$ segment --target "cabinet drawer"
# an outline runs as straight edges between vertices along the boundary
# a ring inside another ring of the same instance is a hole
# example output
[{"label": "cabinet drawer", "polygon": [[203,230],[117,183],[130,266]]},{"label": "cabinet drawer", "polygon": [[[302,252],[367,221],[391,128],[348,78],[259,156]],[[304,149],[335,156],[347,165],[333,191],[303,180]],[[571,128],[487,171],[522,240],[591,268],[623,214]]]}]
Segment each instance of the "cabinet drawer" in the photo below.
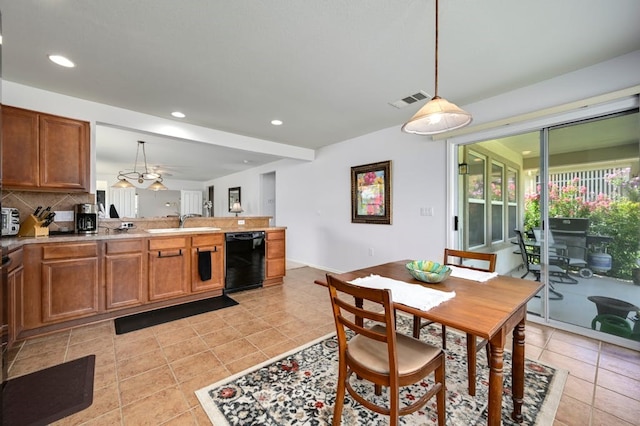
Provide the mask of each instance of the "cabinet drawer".
[{"label": "cabinet drawer", "polygon": [[206,235],[198,235],[192,237],[192,246],[195,247],[222,245],[224,244],[224,234],[210,234]]},{"label": "cabinet drawer", "polygon": [[283,231],[267,231],[266,234],[266,238],[268,241],[277,240],[284,240],[285,238],[285,232]]},{"label": "cabinet drawer", "polygon": [[284,258],[285,254],[285,244],[283,240],[277,240],[273,241],[269,241],[267,245],[267,259],[280,258]]},{"label": "cabinet drawer", "polygon": [[108,255],[117,254],[130,253],[141,252],[143,249],[143,240],[139,239],[140,240],[116,241],[111,241],[106,243],[106,252]]},{"label": "cabinet drawer", "polygon": [[177,249],[182,249],[187,247],[187,236],[182,238],[165,238],[149,239],[149,250]]},{"label": "cabinet drawer", "polygon": [[74,258],[97,257],[98,252],[97,249],[97,243],[93,242],[91,243],[87,243],[63,245],[52,245],[43,247],[43,260],[70,258]]}]

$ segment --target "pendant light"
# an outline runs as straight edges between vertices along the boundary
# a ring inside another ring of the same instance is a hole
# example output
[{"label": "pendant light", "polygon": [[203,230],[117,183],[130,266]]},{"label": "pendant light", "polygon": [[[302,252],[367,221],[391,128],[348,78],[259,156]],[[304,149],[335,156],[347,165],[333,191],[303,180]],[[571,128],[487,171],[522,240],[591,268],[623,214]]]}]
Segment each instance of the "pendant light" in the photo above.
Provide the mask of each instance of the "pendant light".
[{"label": "pendant light", "polygon": [[433,98],[426,104],[408,121],[402,126],[401,131],[408,133],[422,135],[432,135],[460,128],[469,124],[473,120],[471,115],[454,104],[438,96],[438,44],[439,26],[438,21],[439,9],[438,0],[435,0],[435,93]]},{"label": "pendant light", "polygon": [[[112,188],[134,188],[135,186],[130,182],[127,179],[135,180],[141,184],[148,180],[154,181],[147,189],[155,191],[168,189],[162,182],[162,178],[161,174],[152,171],[150,172],[148,168],[146,156],[145,143],[144,141],[138,141],[135,161],[133,171],[120,171],[117,177],[118,181],[112,185]],[[137,168],[140,149],[142,149],[144,164],[144,171],[138,172]]]}]

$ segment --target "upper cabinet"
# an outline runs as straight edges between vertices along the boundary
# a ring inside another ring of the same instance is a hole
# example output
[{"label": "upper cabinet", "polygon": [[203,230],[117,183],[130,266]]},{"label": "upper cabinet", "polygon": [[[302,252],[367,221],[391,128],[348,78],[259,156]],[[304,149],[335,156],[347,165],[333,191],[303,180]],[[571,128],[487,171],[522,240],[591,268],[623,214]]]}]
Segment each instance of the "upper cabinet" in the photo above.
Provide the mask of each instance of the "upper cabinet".
[{"label": "upper cabinet", "polygon": [[71,119],[13,107],[2,106],[2,158],[3,186],[8,189],[13,189],[53,191],[59,190],[88,192],[90,188],[90,143],[88,122]]}]

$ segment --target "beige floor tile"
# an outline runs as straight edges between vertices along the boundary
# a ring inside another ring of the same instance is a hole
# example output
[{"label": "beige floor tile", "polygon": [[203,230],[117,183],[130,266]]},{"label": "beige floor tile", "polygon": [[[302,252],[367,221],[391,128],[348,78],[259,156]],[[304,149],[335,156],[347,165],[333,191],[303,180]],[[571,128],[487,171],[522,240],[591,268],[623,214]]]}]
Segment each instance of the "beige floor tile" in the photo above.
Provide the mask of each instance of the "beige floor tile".
[{"label": "beige floor tile", "polygon": [[198,336],[198,334],[193,327],[190,326],[181,328],[178,332],[171,331],[155,335],[160,347],[164,347],[177,344],[183,341],[191,339]]},{"label": "beige floor tile", "polygon": [[570,374],[587,381],[591,383],[595,382],[596,366],[575,359],[555,352],[544,350],[540,357],[541,361],[560,368],[567,369]]},{"label": "beige floor tile", "polygon": [[170,365],[178,382],[181,383],[203,373],[217,368],[222,366],[222,362],[214,355],[212,351],[204,351],[189,357],[182,358],[174,362]]},{"label": "beige floor tile", "polygon": [[560,330],[555,330],[552,335],[551,341],[557,340],[577,346],[595,351],[599,351],[600,347],[600,342],[594,339],[574,334]]},{"label": "beige floor tile", "polygon": [[591,405],[593,400],[594,390],[595,386],[594,384],[571,375],[569,375],[565,384],[564,390],[563,394],[573,398],[581,402]]},{"label": "beige floor tile", "polygon": [[237,340],[242,338],[244,336],[238,330],[233,327],[225,327],[207,334],[202,335],[202,340],[211,348]]},{"label": "beige floor tile", "polygon": [[122,360],[157,350],[160,348],[159,344],[154,336],[138,340],[128,341],[120,341],[116,340],[115,343],[116,356],[118,360]]},{"label": "beige floor tile", "polygon": [[182,393],[177,386],[167,388],[137,401],[132,404],[123,406],[122,410],[125,425],[141,425],[155,426],[167,421],[187,411],[189,407]]},{"label": "beige floor tile", "polygon": [[560,401],[555,419],[567,425],[588,425],[590,420],[590,414],[591,410],[590,405],[567,396],[563,395]]},{"label": "beige floor tile", "polygon": [[566,341],[557,339],[557,335],[555,333],[552,338],[549,340],[545,349],[562,355],[581,360],[583,362],[593,365],[597,365],[598,359],[598,350],[589,349],[582,346],[577,345],[572,342],[566,342]]},{"label": "beige floor tile", "polygon": [[234,360],[228,363],[225,363],[225,367],[233,374],[241,372],[250,368],[269,359],[266,355],[261,352],[255,352]]},{"label": "beige floor tile", "polygon": [[268,328],[268,329],[246,336],[247,340],[261,350],[267,347],[280,344],[288,340],[287,336],[281,333],[276,329],[272,328]]},{"label": "beige floor tile", "polygon": [[194,415],[191,411],[187,411],[173,418],[168,421],[161,424],[161,426],[191,426],[189,425],[198,426],[197,420]]},{"label": "beige floor tile", "polygon": [[634,350],[603,342],[602,345],[602,354],[610,355],[616,358],[624,360],[635,364],[640,366],[640,352]]},{"label": "beige floor tile", "polygon": [[640,417],[640,404],[637,400],[599,386],[596,386],[594,403],[594,407],[602,411],[613,415],[629,422],[637,422]]},{"label": "beige floor tile", "polygon": [[121,380],[140,374],[144,372],[167,364],[167,361],[161,349],[155,349],[157,350],[133,357],[127,358],[117,363],[117,372],[119,380]]},{"label": "beige floor tile", "polygon": [[120,381],[119,385],[120,391],[120,397],[122,405],[127,405],[145,397],[177,384],[174,376],[169,366],[161,366],[156,369],[150,370],[136,376]]},{"label": "beige floor tile", "polygon": [[77,425],[104,415],[119,408],[119,401],[117,385],[114,384],[109,386],[97,389],[94,388],[93,402],[88,408],[59,421],[55,424],[64,425]]},{"label": "beige floor tile", "polygon": [[634,379],[640,381],[640,369],[637,363],[631,362],[606,353],[603,353],[600,358],[599,366],[602,368],[625,375]]},{"label": "beige floor tile", "polygon": [[633,426],[639,423],[631,423],[621,419],[613,415],[594,408],[593,412],[593,416],[591,426]]},{"label": "beige floor tile", "polygon": [[199,337],[201,336],[197,336],[177,343],[172,345],[163,347],[163,351],[169,363],[171,363],[179,359],[187,357],[209,350],[207,344]]},{"label": "beige floor tile", "polygon": [[228,343],[217,346],[212,349],[213,353],[218,357],[223,364],[228,364],[240,358],[259,351],[257,348],[244,338],[238,339]]},{"label": "beige floor tile", "polygon": [[195,391],[218,382],[230,376],[232,374],[222,365],[221,365],[209,371],[202,372],[185,381],[180,383],[180,387],[184,394],[186,400],[190,407],[199,407],[199,402],[195,394]]},{"label": "beige floor tile", "polygon": [[619,374],[602,368],[599,369],[596,384],[613,391],[630,397],[636,400],[639,405],[640,403],[640,381],[630,378],[625,375]]}]

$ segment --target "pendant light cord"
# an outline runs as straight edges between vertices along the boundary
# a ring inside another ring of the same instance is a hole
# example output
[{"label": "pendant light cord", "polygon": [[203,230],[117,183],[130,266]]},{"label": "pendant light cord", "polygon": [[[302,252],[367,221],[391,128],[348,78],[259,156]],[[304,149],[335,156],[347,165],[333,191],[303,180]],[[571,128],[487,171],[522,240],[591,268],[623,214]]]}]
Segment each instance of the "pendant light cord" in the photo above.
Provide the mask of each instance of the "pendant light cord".
[{"label": "pendant light cord", "polygon": [[439,21],[438,17],[439,13],[439,1],[435,0],[435,89],[434,98],[438,97],[438,56],[439,34]]}]

